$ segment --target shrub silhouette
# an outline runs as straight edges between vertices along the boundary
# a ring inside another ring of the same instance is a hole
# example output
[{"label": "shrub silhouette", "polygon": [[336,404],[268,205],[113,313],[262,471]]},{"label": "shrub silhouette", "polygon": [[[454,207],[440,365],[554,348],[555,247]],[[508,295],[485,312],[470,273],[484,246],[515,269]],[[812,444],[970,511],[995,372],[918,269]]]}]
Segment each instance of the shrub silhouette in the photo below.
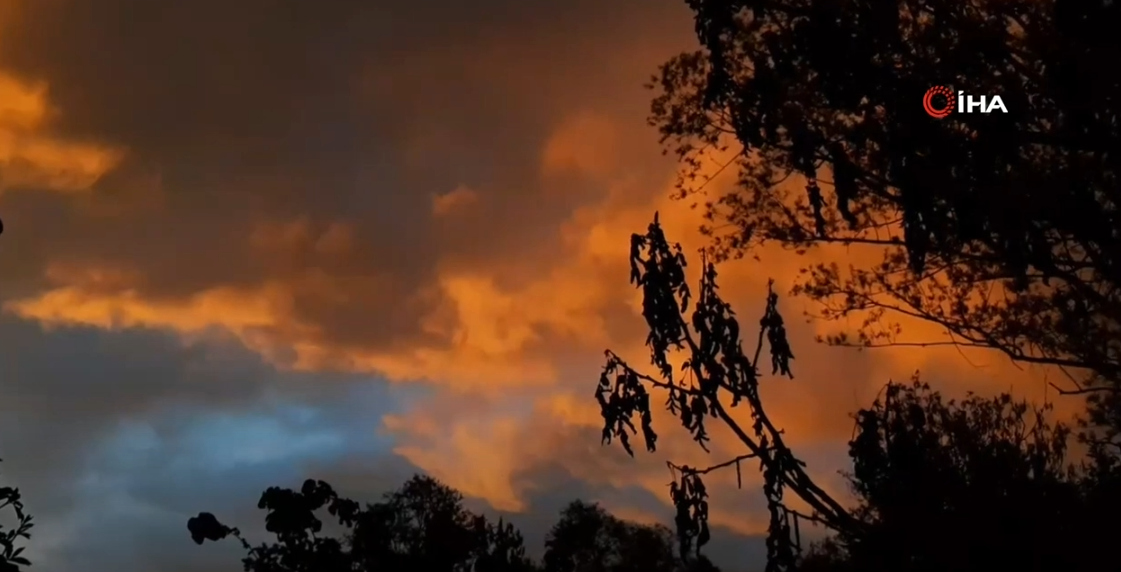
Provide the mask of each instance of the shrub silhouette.
[{"label": "shrub silhouette", "polygon": [[6,531],[4,526],[0,524],[0,572],[20,572],[21,568],[31,564],[27,558],[22,555],[26,546],[20,546],[22,541],[30,539],[30,529],[33,528],[32,516],[26,513],[20,492],[17,488],[2,486],[0,490],[0,510],[9,509],[15,518],[15,525]]}]

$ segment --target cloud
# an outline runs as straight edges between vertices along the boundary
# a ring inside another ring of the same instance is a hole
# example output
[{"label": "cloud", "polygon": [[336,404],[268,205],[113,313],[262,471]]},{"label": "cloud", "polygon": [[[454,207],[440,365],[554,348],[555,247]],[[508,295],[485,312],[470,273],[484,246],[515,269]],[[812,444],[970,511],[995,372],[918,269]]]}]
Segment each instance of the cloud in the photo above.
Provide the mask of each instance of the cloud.
[{"label": "cloud", "polygon": [[50,134],[48,120],[53,111],[50,106],[46,83],[30,84],[0,72],[0,172],[4,173],[0,181],[0,190],[34,188],[63,192],[85,192],[102,176],[117,165],[124,156],[121,150],[58,138]]},{"label": "cloud", "polygon": [[436,216],[445,216],[460,209],[465,208],[479,200],[479,194],[466,187],[460,186],[446,193],[434,196],[433,201],[433,214]]},{"label": "cloud", "polygon": [[[668,233],[692,252],[702,244],[699,213],[668,197],[676,177],[645,120],[650,94],[640,87],[661,60],[693,45],[691,17],[683,4],[667,0],[426,2],[391,4],[354,0],[327,2],[88,0],[0,1],[0,208],[8,228],[0,244],[6,365],[3,467],[45,503],[41,520],[59,522],[42,549],[51,570],[79,570],[71,539],[92,529],[89,474],[109,473],[119,521],[135,520],[154,549],[173,542],[172,520],[197,504],[252,502],[264,481],[315,472],[366,492],[359,482],[382,463],[384,483],[420,467],[496,510],[515,512],[540,530],[567,493],[593,495],[625,515],[666,518],[667,459],[699,465],[743,452],[718,431],[713,454],[706,455],[659,412],[660,450],[632,458],[599,443],[599,416],[590,394],[608,346],[639,366],[646,363],[639,294],[627,281],[627,241],[659,211]],[[1037,397],[1043,385],[1018,382],[1039,372],[1018,372],[992,356],[969,355],[977,369],[951,350],[853,352],[812,344],[829,326],[797,321],[805,302],[783,299],[797,358],[795,380],[767,380],[763,390],[773,418],[831,490],[844,491],[837,479],[853,410],[869,402],[883,383],[921,369],[948,389],[1009,387]],[[769,277],[784,291],[805,260],[871,261],[875,254],[831,248],[799,258],[765,250],[761,262],[722,266],[723,292],[749,324],[760,309]],[[729,537],[758,533],[765,522],[751,471],[740,492],[732,472],[714,478],[714,520]],[[96,465],[90,443],[137,444],[146,430],[158,435],[133,464]],[[198,428],[206,422],[244,432],[214,459],[202,444],[224,442]],[[339,424],[304,425],[276,401],[340,417]],[[115,569],[152,569],[178,559],[138,553]],[[172,466],[238,466],[219,477],[195,467],[173,479]],[[390,383],[383,406],[353,393]],[[271,454],[256,458],[231,453],[255,448]],[[298,448],[305,436],[323,456]],[[210,498],[183,491],[212,487]],[[710,190],[733,184],[727,173]]]},{"label": "cloud", "polygon": [[576,114],[565,120],[546,142],[542,155],[542,167],[546,174],[562,173],[569,171],[589,176],[598,177],[610,175],[617,167],[619,147],[616,140],[617,133],[610,119],[603,116],[585,112]]},{"label": "cloud", "polygon": [[263,488],[279,484],[294,486],[315,471],[344,475],[357,470],[365,483],[364,498],[374,498],[414,469],[389,452],[390,443],[378,434],[379,414],[407,403],[409,395],[367,378],[277,372],[258,356],[217,333],[190,342],[164,332],[137,330],[113,333],[90,328],[63,328],[46,332],[36,324],[7,318],[0,319],[0,356],[7,372],[0,388],[0,447],[5,484],[19,486],[38,525],[28,551],[35,564],[54,570],[81,570],[93,557],[109,568],[124,570],[207,570],[237,562],[236,549],[197,549],[185,534],[185,519],[201,510],[213,510],[260,538],[260,515],[254,507]]}]

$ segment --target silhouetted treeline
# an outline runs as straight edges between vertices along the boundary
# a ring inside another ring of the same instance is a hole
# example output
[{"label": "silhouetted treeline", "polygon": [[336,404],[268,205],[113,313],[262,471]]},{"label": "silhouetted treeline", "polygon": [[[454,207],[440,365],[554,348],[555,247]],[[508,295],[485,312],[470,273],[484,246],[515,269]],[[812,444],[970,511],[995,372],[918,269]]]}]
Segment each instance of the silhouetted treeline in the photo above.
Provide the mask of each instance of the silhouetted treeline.
[{"label": "silhouetted treeline", "polygon": [[[858,502],[852,513],[860,524],[812,547],[800,558],[798,568],[806,572],[884,572],[989,571],[996,566],[1013,570],[1096,571],[1115,557],[1116,508],[1121,505],[1121,471],[1113,458],[1092,456],[1074,463],[1067,453],[1070,428],[1047,420],[1045,412],[1006,396],[946,400],[916,379],[912,384],[889,384],[875,404],[857,413],[848,476]],[[326,483],[308,480],[300,491],[270,487],[258,503],[266,512],[265,525],[277,540],[253,546],[244,541],[246,572],[302,572],[428,570],[491,572],[508,571],[578,572],[670,572],[718,570],[703,557],[680,558],[674,532],[663,526],[641,525],[620,520],[597,505],[576,501],[565,508],[547,538],[542,562],[528,559],[520,531],[500,519],[496,522],[464,509],[459,492],[431,478],[417,475],[377,503],[364,505],[338,497]],[[196,543],[241,534],[219,523],[213,515],[202,513],[188,524]],[[324,535],[325,521],[336,520],[346,531],[338,536]]]},{"label": "silhouetted treeline", "polygon": [[[365,504],[339,497],[327,482],[307,480],[300,490],[269,488],[262,496],[258,506],[266,511],[265,529],[276,537],[274,542],[251,545],[238,530],[220,524],[210,512],[191,518],[187,526],[195,543],[232,537],[240,540],[248,553],[243,561],[246,572],[336,572],[373,571],[384,572],[424,570],[457,572],[718,572],[704,557],[685,562],[676,555],[673,531],[661,525],[643,525],[618,519],[596,504],[575,500],[562,511],[547,538],[542,562],[527,558],[522,535],[512,524],[471,512],[464,507],[461,493],[431,477],[416,475],[375,503]],[[343,532],[333,536],[323,530],[337,523]]]}]

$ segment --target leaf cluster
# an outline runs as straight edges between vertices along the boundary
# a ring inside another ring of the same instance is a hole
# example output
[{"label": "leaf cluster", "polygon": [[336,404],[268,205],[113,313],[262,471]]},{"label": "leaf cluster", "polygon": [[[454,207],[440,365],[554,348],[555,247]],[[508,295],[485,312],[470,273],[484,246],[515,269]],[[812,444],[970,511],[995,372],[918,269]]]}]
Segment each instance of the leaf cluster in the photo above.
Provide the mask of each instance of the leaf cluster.
[{"label": "leaf cluster", "polygon": [[[643,291],[643,315],[650,332],[646,343],[658,378],[638,372],[610,350],[595,394],[604,420],[603,443],[618,439],[628,453],[634,455],[629,436],[638,433],[633,420],[637,419],[647,451],[655,452],[657,440],[647,386],[666,391],[665,407],[707,452],[708,421],[722,422],[744,446],[745,454],[723,465],[738,464],[742,460],[757,459],[763,475],[763,490],[771,513],[768,538],[769,572],[790,567],[798,552],[797,518],[817,519],[837,528],[853,522],[843,507],[812,481],[782,439],[782,431],[776,428],[767,416],[760,399],[758,363],[765,340],[770,351],[771,373],[793,377],[790,365],[793,356],[778,307],[778,295],[769,291],[753,358],[744,353],[741,325],[730,305],[718,293],[716,265],[703,259],[696,299],[686,279],[686,260],[679,245],[668,242],[656,216],[644,234],[631,237],[631,282]],[[670,464],[676,475],[670,494],[677,512],[675,520],[682,554],[697,552],[709,539],[707,491],[701,476],[711,470]],[[789,488],[814,511],[812,515],[801,515],[789,509],[782,499]],[[729,412],[730,408],[745,407],[752,424],[745,430]],[[684,356],[677,376],[671,360],[677,352]]]},{"label": "leaf cluster", "polygon": [[26,547],[20,545],[21,541],[31,539],[30,532],[34,525],[32,516],[26,512],[19,489],[3,485],[0,489],[0,511],[6,509],[10,510],[14,517],[14,525],[6,530],[4,526],[0,524],[0,572],[19,572],[24,567],[31,565],[30,561],[22,555]]}]

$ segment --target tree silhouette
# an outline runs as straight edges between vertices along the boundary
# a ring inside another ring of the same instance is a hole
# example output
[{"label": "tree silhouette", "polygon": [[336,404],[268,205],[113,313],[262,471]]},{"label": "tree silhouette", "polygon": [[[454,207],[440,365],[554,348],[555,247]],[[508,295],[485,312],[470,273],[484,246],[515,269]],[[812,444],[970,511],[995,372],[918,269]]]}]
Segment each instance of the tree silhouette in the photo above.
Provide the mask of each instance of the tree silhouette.
[{"label": "tree silhouette", "polygon": [[859,535],[842,533],[810,551],[799,566],[803,572],[824,571],[894,572],[947,570],[980,571],[999,567],[1018,570],[1096,570],[1112,557],[1111,527],[1107,524],[1121,505],[1121,474],[1115,467],[1094,462],[1072,465],[1066,455],[1069,427],[1048,423],[1043,411],[1003,395],[989,399],[971,396],[960,402],[946,400],[916,379],[911,385],[888,384],[881,400],[857,414],[857,432],[849,446],[854,469],[848,476],[860,503],[854,514],[864,523]]},{"label": "tree silhouette", "polygon": [[[824,243],[870,247],[883,253],[879,263],[846,269],[837,264],[810,264],[796,292],[822,302],[823,318],[838,320],[856,314],[867,318],[854,336],[828,337],[830,343],[866,346],[946,343],[995,349],[1018,361],[1062,366],[1073,383],[1060,391],[1088,394],[1114,430],[1097,438],[1117,447],[1118,387],[1121,376],[1121,195],[1119,188],[1121,80],[1098,66],[1121,58],[1121,3],[1108,0],[689,0],[702,49],[670,59],[654,78],[651,123],[659,128],[663,143],[685,163],[679,195],[704,202],[717,258],[743,256],[765,243],[777,243],[801,254]],[[955,113],[938,120],[926,114],[919,101],[933,85],[977,95],[1000,95],[1010,113]],[[740,185],[722,196],[703,199],[706,163],[717,157],[732,157],[720,167],[738,171]],[[905,340],[892,316],[919,318],[942,326],[950,340]]]},{"label": "tree silhouette", "polygon": [[26,547],[19,545],[21,541],[30,539],[30,530],[33,526],[32,515],[26,514],[19,489],[5,486],[0,488],[0,510],[10,509],[15,518],[14,526],[7,530],[0,523],[0,572],[20,572],[22,566],[30,566],[29,560],[22,555]]},{"label": "tree silhouette", "polygon": [[[662,525],[642,525],[622,520],[612,515],[598,505],[575,500],[561,512],[561,516],[548,535],[543,561],[545,572],[677,572],[702,569],[682,561],[677,555],[673,531]],[[718,572],[717,568],[706,561],[708,571]]]},{"label": "tree silhouette", "polygon": [[[657,434],[652,425],[649,386],[667,392],[665,407],[707,452],[707,423],[711,418],[725,424],[744,446],[746,453],[709,468],[670,465],[677,475],[669,493],[676,510],[675,521],[682,555],[697,552],[709,540],[707,491],[701,476],[715,469],[734,465],[738,473],[742,461],[755,458],[759,464],[770,515],[767,543],[768,561],[767,572],[775,572],[792,568],[799,553],[799,518],[820,522],[833,529],[854,531],[861,524],[839,503],[813,482],[783,440],[782,432],[769,419],[758,394],[759,376],[757,368],[765,339],[769,347],[772,372],[793,377],[789,362],[794,357],[788,344],[783,320],[777,309],[778,295],[770,291],[760,326],[754,357],[750,358],[743,351],[740,325],[729,304],[718,295],[716,267],[706,259],[701,263],[699,288],[695,298],[686,280],[686,260],[679,244],[668,243],[656,216],[644,235],[634,234],[631,240],[631,282],[643,290],[643,315],[650,331],[647,342],[658,378],[638,372],[610,350],[596,393],[604,421],[603,442],[617,438],[626,451],[633,456],[630,436],[641,431],[648,452],[656,451]],[[788,489],[813,510],[811,514],[796,513],[783,500]],[[727,411],[745,404],[753,423],[747,431]],[[670,356],[673,350],[683,350],[682,375],[676,376]]]},{"label": "tree silhouette", "polygon": [[[266,511],[266,531],[276,535],[276,542],[252,546],[237,529],[221,524],[212,513],[201,513],[188,521],[188,529],[197,544],[233,537],[240,541],[247,552],[243,563],[245,572],[328,572],[434,570],[453,572],[528,572],[536,568],[525,555],[521,534],[511,525],[500,520],[496,524],[465,509],[461,493],[429,477],[414,476],[399,489],[386,495],[381,502],[363,507],[356,501],[339,497],[326,482],[307,480],[300,491],[272,487],[264,492],[258,506]],[[324,522],[318,517],[324,511],[349,532],[338,538],[323,534]]]}]

